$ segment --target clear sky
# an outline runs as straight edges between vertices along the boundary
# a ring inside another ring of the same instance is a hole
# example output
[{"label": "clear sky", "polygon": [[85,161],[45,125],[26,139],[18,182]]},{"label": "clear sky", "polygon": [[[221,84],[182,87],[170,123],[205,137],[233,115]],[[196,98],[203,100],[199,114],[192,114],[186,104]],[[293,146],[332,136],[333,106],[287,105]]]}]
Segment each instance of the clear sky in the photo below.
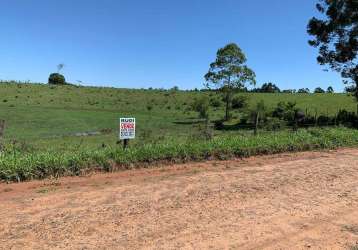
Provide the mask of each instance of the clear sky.
[{"label": "clear sky", "polygon": [[308,45],[306,27],[309,19],[317,14],[314,0],[173,0],[1,0],[0,30],[2,35],[0,41],[0,79],[9,80],[28,80],[38,82],[47,82],[48,74],[57,70],[56,65],[63,62],[66,66],[62,72],[69,82],[75,83],[79,80],[88,85],[146,88],[169,88],[176,85],[183,89],[201,88],[203,84],[203,75],[207,72],[209,64],[215,59],[217,49],[231,42],[237,43],[244,51],[248,59],[248,65],[256,72],[258,85],[270,81],[277,84],[283,89],[307,87],[311,89],[320,86],[326,88],[330,85],[340,91],[344,87],[338,73],[325,72],[316,62],[317,51]]}]

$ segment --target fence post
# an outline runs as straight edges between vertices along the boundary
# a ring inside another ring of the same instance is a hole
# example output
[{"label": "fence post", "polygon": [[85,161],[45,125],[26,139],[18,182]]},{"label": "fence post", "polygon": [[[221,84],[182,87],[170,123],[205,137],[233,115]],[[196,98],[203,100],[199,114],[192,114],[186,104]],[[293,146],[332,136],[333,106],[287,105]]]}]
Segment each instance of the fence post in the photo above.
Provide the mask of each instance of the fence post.
[{"label": "fence post", "polygon": [[256,112],[255,124],[254,135],[257,135],[258,126],[259,120],[259,111]]},{"label": "fence post", "polygon": [[127,149],[129,144],[129,139],[124,139],[123,142],[123,149]]},{"label": "fence post", "polygon": [[5,120],[0,120],[0,151],[2,147],[4,133],[5,129]]},{"label": "fence post", "polygon": [[317,119],[318,114],[317,107],[315,110],[315,127],[317,127],[318,123],[318,119],[317,121],[318,117]]}]

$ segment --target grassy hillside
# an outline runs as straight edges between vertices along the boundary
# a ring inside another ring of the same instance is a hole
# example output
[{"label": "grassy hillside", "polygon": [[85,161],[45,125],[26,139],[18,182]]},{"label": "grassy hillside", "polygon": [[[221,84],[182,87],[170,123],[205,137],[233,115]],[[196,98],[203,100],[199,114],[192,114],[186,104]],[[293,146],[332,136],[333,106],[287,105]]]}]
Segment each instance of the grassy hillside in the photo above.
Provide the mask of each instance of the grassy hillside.
[{"label": "grassy hillside", "polygon": [[[137,123],[138,139],[131,143],[140,144],[144,141],[154,142],[174,139],[180,141],[186,141],[194,131],[197,114],[188,110],[188,107],[194,98],[204,95],[216,96],[213,93],[174,91],[142,90],[65,86],[52,86],[37,84],[15,84],[1,83],[0,88],[0,119],[6,120],[6,127],[5,136],[6,140],[14,140],[23,141],[32,147],[43,149],[53,148],[67,150],[73,147],[99,147],[103,144],[114,145],[117,137],[118,118],[126,116],[137,117]],[[356,104],[353,99],[345,94],[263,94],[249,93],[249,102],[251,106],[263,99],[268,108],[272,108],[280,101],[295,101],[299,107],[313,115],[316,111],[320,114],[335,113],[342,108],[352,111],[356,111]],[[220,119],[223,115],[223,107],[211,111],[211,119]],[[100,135],[92,136],[78,136],[83,132],[100,132]],[[234,113],[234,117],[240,118],[240,113]]]}]

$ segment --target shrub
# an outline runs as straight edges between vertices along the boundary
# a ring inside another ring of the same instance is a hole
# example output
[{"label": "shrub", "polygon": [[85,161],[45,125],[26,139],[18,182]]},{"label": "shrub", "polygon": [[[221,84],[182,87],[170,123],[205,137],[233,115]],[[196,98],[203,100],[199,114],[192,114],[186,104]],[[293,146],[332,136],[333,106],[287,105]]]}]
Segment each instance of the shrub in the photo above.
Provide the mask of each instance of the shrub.
[{"label": "shrub", "polygon": [[209,101],[207,97],[205,96],[202,97],[198,99],[194,99],[194,101],[191,105],[191,109],[199,113],[199,118],[208,118],[209,114]]},{"label": "shrub", "polygon": [[147,108],[148,111],[151,111],[153,109],[153,105],[151,104],[147,104],[146,108]]},{"label": "shrub", "polygon": [[221,100],[217,98],[211,98],[210,101],[210,106],[217,108],[221,106],[222,104]]},{"label": "shrub", "polygon": [[331,121],[330,117],[324,115],[320,115],[317,120],[317,124],[320,126],[330,125],[328,124],[332,123],[332,119]]},{"label": "shrub", "polygon": [[340,110],[337,115],[336,117],[336,121],[338,124],[342,124],[346,126],[350,126],[357,127],[358,123],[358,116],[353,112],[349,112],[346,110]]},{"label": "shrub", "polygon": [[232,108],[235,109],[242,109],[248,107],[248,97],[246,96],[237,96],[232,99]]},{"label": "shrub", "polygon": [[48,84],[59,85],[65,85],[66,83],[65,77],[62,75],[58,73],[53,73],[49,76],[48,83]]},{"label": "shrub", "polygon": [[283,129],[285,126],[285,122],[277,118],[273,117],[269,117],[265,122],[264,127],[266,130],[273,131],[277,131]]},{"label": "shrub", "polygon": [[244,125],[248,124],[249,120],[249,117],[246,115],[240,118],[240,124]]},{"label": "shrub", "polygon": [[279,102],[277,105],[277,106],[272,113],[272,117],[279,118],[279,119],[287,121],[288,123],[292,123],[296,121],[298,119],[303,121],[304,117],[304,113],[297,108],[296,107],[296,103],[292,102]]},{"label": "shrub", "polygon": [[224,129],[224,122],[222,120],[218,120],[214,122],[214,127],[216,130],[220,130]]}]

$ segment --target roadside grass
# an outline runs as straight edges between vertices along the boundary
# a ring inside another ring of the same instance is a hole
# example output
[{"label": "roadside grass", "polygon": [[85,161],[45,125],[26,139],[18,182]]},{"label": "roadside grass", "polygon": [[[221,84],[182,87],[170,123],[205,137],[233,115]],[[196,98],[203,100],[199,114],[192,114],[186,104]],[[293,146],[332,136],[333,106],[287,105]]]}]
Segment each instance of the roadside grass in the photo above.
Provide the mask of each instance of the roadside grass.
[{"label": "roadside grass", "polygon": [[261,134],[257,136],[249,135],[221,135],[209,141],[191,141],[179,142],[174,140],[128,148],[124,150],[119,147],[108,147],[101,149],[94,149],[82,147],[77,150],[60,152],[55,150],[27,152],[12,150],[0,154],[0,180],[7,181],[21,181],[73,175],[82,175],[92,171],[114,171],[133,168],[146,167],[160,162],[173,163],[192,161],[200,161],[212,159],[227,159],[235,157],[247,157],[259,155],[322,149],[333,149],[339,147],[351,147],[358,146],[358,131],[346,128],[334,128],[318,129],[314,128],[305,130],[303,129],[296,132],[289,131]]}]

